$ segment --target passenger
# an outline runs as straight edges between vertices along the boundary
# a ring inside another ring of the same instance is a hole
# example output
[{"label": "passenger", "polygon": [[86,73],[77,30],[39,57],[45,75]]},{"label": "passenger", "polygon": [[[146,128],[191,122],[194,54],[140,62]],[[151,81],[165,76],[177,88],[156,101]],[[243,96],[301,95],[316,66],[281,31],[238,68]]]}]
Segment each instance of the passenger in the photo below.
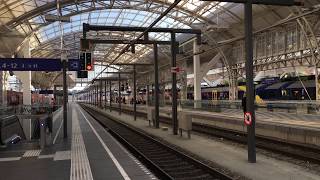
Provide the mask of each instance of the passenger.
[{"label": "passenger", "polygon": [[244,95],[242,99],[242,108],[244,113],[247,111],[246,106],[246,95]]}]

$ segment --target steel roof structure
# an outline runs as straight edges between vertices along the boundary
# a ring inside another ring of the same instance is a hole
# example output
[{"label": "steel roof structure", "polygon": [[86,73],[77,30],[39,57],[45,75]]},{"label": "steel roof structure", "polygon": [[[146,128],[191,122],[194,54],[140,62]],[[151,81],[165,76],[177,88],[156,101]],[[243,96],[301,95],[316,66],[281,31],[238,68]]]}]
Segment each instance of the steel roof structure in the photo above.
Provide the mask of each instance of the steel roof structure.
[{"label": "steel roof structure", "polygon": [[[201,48],[203,52],[202,57],[209,60],[219,51],[223,54],[222,63],[229,70],[237,68],[237,72],[229,72],[241,74],[243,62],[243,43],[240,39],[243,35],[243,5],[215,1],[183,0],[154,27],[175,28],[197,28],[202,30],[205,44]],[[0,43],[5,44],[0,49],[0,53],[4,56],[12,56],[24,43],[29,41],[32,57],[60,57],[60,31],[58,22],[47,22],[44,17],[49,14],[58,15],[56,0],[1,0],[0,9]],[[71,18],[71,23],[63,23],[64,39],[64,44],[70,58],[77,58],[82,29],[82,23],[87,23],[95,25],[124,26],[130,26],[147,27],[175,1],[171,0],[67,0],[60,0],[60,13]],[[314,20],[319,18],[320,0],[305,0],[305,7],[283,7],[258,5],[254,7],[254,29],[257,33],[256,39],[268,43],[266,38],[262,37],[274,30],[277,34],[281,29],[290,26],[301,29],[314,50],[317,50],[319,42],[319,22]],[[102,65],[108,64],[125,45],[96,45],[94,52],[95,60]],[[135,54],[127,53],[121,56],[118,63],[127,63],[147,60],[152,47],[147,45],[137,45]],[[139,34],[133,33],[109,32],[90,32],[87,37],[121,39],[134,39]],[[192,37],[180,36],[178,38],[185,53],[181,58],[192,55],[191,46],[183,42],[187,41]],[[156,40],[170,40],[170,34],[162,33],[149,33],[150,38]],[[271,66],[275,61],[268,59],[265,54],[265,59],[255,59],[262,61],[258,69],[263,69],[266,65]],[[159,48],[164,58],[170,56],[169,47],[163,46]],[[231,45],[224,49],[216,49],[222,44]]]}]

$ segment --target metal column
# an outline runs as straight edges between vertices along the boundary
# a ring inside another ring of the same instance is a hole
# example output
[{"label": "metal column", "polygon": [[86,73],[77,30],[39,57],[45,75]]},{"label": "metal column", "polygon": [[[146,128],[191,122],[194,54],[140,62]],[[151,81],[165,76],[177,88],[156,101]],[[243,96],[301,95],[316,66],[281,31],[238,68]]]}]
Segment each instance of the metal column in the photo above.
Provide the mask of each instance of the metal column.
[{"label": "metal column", "polygon": [[254,90],[253,73],[253,45],[252,18],[252,0],[247,0],[244,7],[245,9],[245,42],[246,60],[245,64],[246,76],[246,89],[247,91],[246,96],[246,100],[247,112],[251,113],[252,117],[252,124],[247,126],[248,138],[248,161],[251,163],[255,163],[256,161],[255,137],[255,115],[254,104],[255,94]]},{"label": "metal column", "polygon": [[[57,91],[57,87],[58,86],[54,85],[53,95],[54,97],[54,101],[55,105],[58,105],[57,98],[57,94],[56,96]],[[2,89],[2,86],[1,87]],[[3,104],[3,103],[2,102],[2,104]]]},{"label": "metal column", "polygon": [[110,80],[109,83],[109,94],[110,98],[109,96],[110,100],[109,103],[109,107],[110,113],[112,110],[111,111],[112,104],[112,93],[113,95],[111,88],[112,88],[112,84]]},{"label": "metal column", "polygon": [[[200,55],[198,54],[193,56],[193,62],[194,86],[194,108],[201,108],[201,102],[202,98],[201,91],[201,81],[203,77],[200,76],[202,76],[200,62]],[[200,47],[198,44],[197,40],[194,40],[193,45],[193,53],[198,53],[200,49]]]},{"label": "metal column", "polygon": [[93,87],[92,92],[92,105],[95,105],[95,86],[93,84],[93,86],[92,89]]},{"label": "metal column", "polygon": [[158,128],[159,128],[159,91],[158,68],[158,47],[156,43],[154,45],[154,83],[155,101],[155,127]]},{"label": "metal column", "polygon": [[134,99],[133,103],[134,107],[134,119],[136,122],[136,90],[137,92],[136,87],[136,65],[133,65],[133,93]]},{"label": "metal column", "polygon": [[66,59],[64,59],[62,60],[63,70],[63,126],[64,124],[63,130],[64,134],[64,138],[67,138],[67,102],[68,98],[67,75],[67,63]]},{"label": "metal column", "polygon": [[316,62],[315,64],[315,78],[316,92],[316,101],[319,101],[320,99],[320,94],[319,83],[319,79],[318,81],[319,77],[319,74]]},{"label": "metal column", "polygon": [[146,90],[147,102],[146,102],[149,107],[150,103],[150,99],[149,94],[150,90],[149,85],[148,83],[146,88],[148,88]]},{"label": "metal column", "polygon": [[120,75],[121,75],[119,71],[118,76],[118,101],[119,111],[119,115],[121,115],[121,86]]},{"label": "metal column", "polygon": [[94,89],[94,105],[97,106],[97,87],[95,84]]},{"label": "metal column", "polygon": [[92,89],[91,87],[89,91],[90,95],[90,104],[93,105],[93,95],[92,92],[93,94]]},{"label": "metal column", "polygon": [[104,105],[104,109],[106,109],[107,103],[107,80],[103,81],[105,82],[104,93],[104,98],[105,96],[104,101],[105,99]]},{"label": "metal column", "polygon": [[[178,134],[178,127],[177,110],[177,89],[176,84],[177,82],[176,77],[176,73],[172,73],[172,111],[173,129],[173,134],[176,135]],[[171,50],[172,56],[171,67],[176,67],[176,55],[177,51],[176,48],[176,40],[175,33],[171,33]]]},{"label": "metal column", "polygon": [[103,94],[102,89],[102,80],[100,80],[100,90],[99,97],[100,95],[99,100],[99,105],[101,109],[102,107],[102,96],[103,96],[102,92]]},{"label": "metal column", "polygon": [[99,86],[97,83],[96,88],[96,105],[98,108],[99,104]]},{"label": "metal column", "polygon": [[99,102],[99,94],[98,89],[99,91],[99,87],[100,86],[96,85],[96,105],[98,108]]}]

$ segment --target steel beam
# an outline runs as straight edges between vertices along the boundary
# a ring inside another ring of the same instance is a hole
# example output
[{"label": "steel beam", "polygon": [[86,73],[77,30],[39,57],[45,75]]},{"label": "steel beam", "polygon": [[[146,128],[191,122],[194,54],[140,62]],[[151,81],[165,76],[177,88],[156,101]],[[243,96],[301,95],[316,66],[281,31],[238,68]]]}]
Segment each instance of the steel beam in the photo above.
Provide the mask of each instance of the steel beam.
[{"label": "steel beam", "polygon": [[[83,23],[83,30],[84,32],[95,31],[111,31],[138,32],[155,32],[174,33],[180,33],[197,34],[201,34],[201,30],[197,29],[182,29],[164,28],[156,28],[150,27],[152,28],[144,27],[133,27],[115,26],[110,26],[96,25],[92,25],[85,23]],[[142,36],[137,39],[139,39],[143,36],[142,34]]]},{"label": "steel beam", "polygon": [[[286,6],[295,6],[293,5],[299,6],[303,5],[303,2],[299,1],[291,0],[214,0],[215,1],[221,2],[225,2],[240,3],[246,3],[250,2],[252,4],[269,5]],[[201,0],[202,1],[213,1],[213,0]]]},{"label": "steel beam", "polygon": [[90,42],[88,43],[95,44],[153,44],[155,43],[163,45],[170,45],[171,42],[169,41],[158,41],[142,40],[133,41],[131,40],[111,40],[95,39],[86,39]]},{"label": "steel beam", "polygon": [[106,74],[120,74],[118,75],[123,74],[133,74],[133,72],[103,72]]},{"label": "steel beam", "polygon": [[129,65],[136,66],[150,66],[154,64],[146,63],[116,63],[112,65],[126,66],[131,66]]}]

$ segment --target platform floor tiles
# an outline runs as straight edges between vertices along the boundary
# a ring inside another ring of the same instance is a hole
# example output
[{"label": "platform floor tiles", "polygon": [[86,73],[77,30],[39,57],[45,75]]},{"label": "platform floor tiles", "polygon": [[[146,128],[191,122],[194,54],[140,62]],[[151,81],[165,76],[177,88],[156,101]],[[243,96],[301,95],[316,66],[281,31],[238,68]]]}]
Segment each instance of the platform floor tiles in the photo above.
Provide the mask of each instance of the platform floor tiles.
[{"label": "platform floor tiles", "polygon": [[[98,180],[102,179],[115,180],[119,180],[123,179],[128,180],[144,180],[157,179],[154,175],[109,134],[106,130],[76,104],[71,103],[69,107],[68,129],[69,135],[67,139],[63,140],[63,132],[57,134],[56,143],[52,146],[41,150],[36,146],[25,148],[21,147],[0,151],[0,180],[52,180]],[[58,118],[54,124],[54,128],[59,129],[62,120]]]},{"label": "platform floor tiles", "polygon": [[150,128],[147,121],[141,118],[137,118],[137,122],[133,120],[133,116],[122,113],[121,115],[116,111],[109,112],[109,110],[99,110],[109,116],[127,123],[165,140],[170,143],[174,144],[195,154],[205,159],[207,159],[228,169],[251,179],[258,180],[319,180],[320,176],[308,171],[300,166],[283,161],[271,158],[261,154],[257,154],[257,163],[253,164],[247,162],[247,150],[240,147],[234,146],[193,134],[191,140],[184,137],[176,136],[172,134],[172,129],[165,131],[158,129]]}]

